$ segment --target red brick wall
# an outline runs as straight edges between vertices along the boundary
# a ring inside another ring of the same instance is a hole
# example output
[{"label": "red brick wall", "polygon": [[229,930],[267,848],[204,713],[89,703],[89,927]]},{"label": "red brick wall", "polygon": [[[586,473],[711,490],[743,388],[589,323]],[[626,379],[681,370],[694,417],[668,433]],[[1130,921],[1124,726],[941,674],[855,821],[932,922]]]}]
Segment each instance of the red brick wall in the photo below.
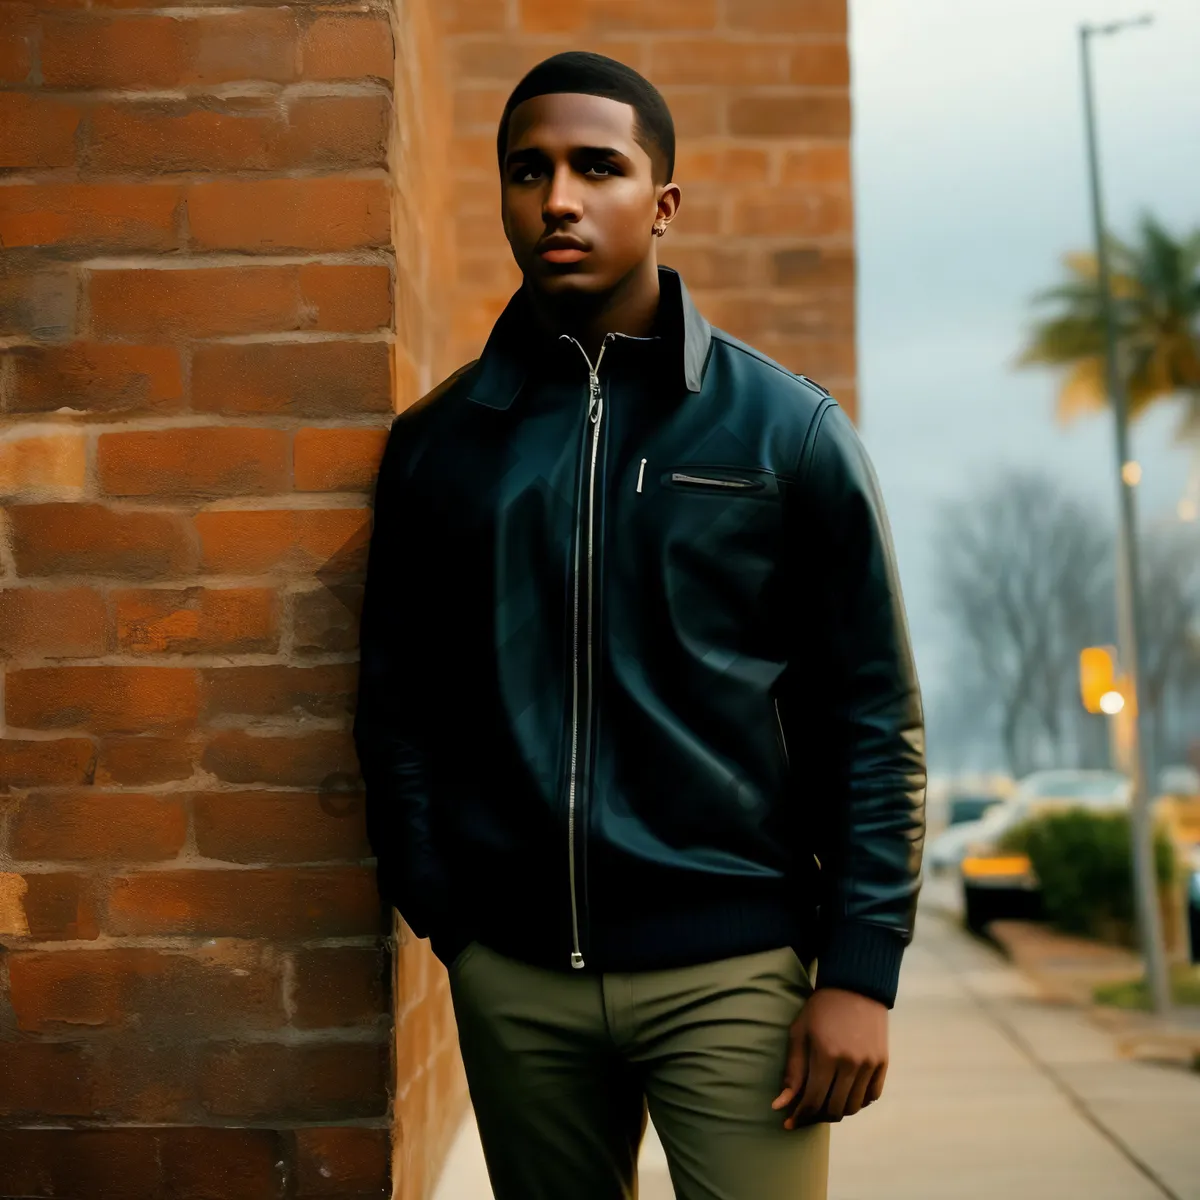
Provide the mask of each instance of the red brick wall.
[{"label": "red brick wall", "polygon": [[664,87],[679,120],[685,209],[662,249],[682,269],[710,317],[854,399],[845,0],[416,0],[142,8],[139,0],[0,0],[0,718],[0,1195],[247,1198],[427,1196],[464,1101],[444,975],[420,942],[390,933],[375,896],[348,733],[368,492],[387,420],[477,350],[516,280],[498,225],[494,127],[508,89],[527,65],[560,48],[594,45],[641,68]]},{"label": "red brick wall", "polygon": [[393,1165],[404,1200],[422,1197],[463,1102],[443,975],[415,942],[394,957],[374,888],[348,731],[354,683],[355,609],[368,524],[367,496],[389,416],[441,373],[447,266],[421,248],[442,245],[436,152],[413,128],[444,109],[435,39],[420,2],[213,8],[6,2],[0,8],[0,495],[6,507],[0,550],[0,645],[4,722],[0,737],[0,1195],[251,1198],[388,1196]]},{"label": "red brick wall", "polygon": [[462,362],[477,354],[495,317],[518,282],[500,227],[494,137],[504,101],[520,75],[541,58],[565,49],[593,49],[619,59],[643,72],[660,87],[673,109],[680,138],[676,177],[685,194],[681,212],[660,248],[660,261],[679,268],[710,320],[833,390],[852,412],[856,402],[853,221],[850,179],[850,113],[847,0],[451,0],[444,6],[455,89],[454,162],[460,255],[452,357]]}]

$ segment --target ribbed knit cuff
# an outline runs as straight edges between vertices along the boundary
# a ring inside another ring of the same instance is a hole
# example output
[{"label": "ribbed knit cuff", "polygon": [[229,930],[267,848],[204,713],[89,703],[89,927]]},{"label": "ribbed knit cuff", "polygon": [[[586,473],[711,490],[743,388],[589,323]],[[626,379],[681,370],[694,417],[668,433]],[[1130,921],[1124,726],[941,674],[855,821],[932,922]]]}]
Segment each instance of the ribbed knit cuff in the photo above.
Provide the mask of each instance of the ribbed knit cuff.
[{"label": "ribbed knit cuff", "polygon": [[857,993],[878,1001],[890,1008],[895,1004],[902,958],[906,943],[904,936],[898,931],[867,923],[848,921],[837,924],[831,929],[823,951],[818,957],[816,987],[821,988],[836,988]]}]

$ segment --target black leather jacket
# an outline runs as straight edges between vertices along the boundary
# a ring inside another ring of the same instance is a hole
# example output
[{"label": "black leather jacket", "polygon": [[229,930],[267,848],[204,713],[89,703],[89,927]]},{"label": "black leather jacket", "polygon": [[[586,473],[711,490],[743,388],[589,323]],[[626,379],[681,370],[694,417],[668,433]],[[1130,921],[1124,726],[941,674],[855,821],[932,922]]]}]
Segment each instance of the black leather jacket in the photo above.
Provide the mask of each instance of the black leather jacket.
[{"label": "black leather jacket", "polygon": [[788,945],[819,958],[819,982],[893,1001],[903,947],[911,937],[923,834],[923,717],[887,525],[873,474],[851,423],[825,391],[706,324],[675,273],[664,270],[657,335],[643,339],[609,335],[594,371],[580,345],[539,335],[521,292],[498,321],[482,357],[395,421],[379,477],[362,628],[362,675],[355,728],[381,890],[446,961],[472,938],[534,964],[601,971],[666,968]]}]

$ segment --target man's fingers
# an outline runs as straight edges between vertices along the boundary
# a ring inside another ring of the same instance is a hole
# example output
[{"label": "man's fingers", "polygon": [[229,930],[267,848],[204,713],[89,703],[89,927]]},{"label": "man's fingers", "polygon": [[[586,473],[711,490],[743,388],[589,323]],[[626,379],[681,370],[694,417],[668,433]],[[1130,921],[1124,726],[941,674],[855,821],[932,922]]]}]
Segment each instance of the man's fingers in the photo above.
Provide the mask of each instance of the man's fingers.
[{"label": "man's fingers", "polygon": [[867,1089],[864,1104],[869,1104],[877,1100],[882,1096],[888,1068],[888,1064],[884,1062],[874,1072]]},{"label": "man's fingers", "polygon": [[799,1099],[785,1124],[786,1128],[791,1129],[814,1118],[821,1112],[834,1080],[835,1070],[835,1063],[810,1046],[807,1076]]},{"label": "man's fingers", "polygon": [[867,1066],[858,1071],[844,1109],[844,1115],[848,1117],[856,1114],[865,1106],[868,1090],[875,1074],[873,1067]]},{"label": "man's fingers", "polygon": [[843,1062],[838,1064],[835,1070],[834,1078],[825,1103],[825,1116],[832,1121],[840,1121],[846,1113],[847,1102],[858,1078],[858,1072],[852,1064]]},{"label": "man's fingers", "polygon": [[788,1057],[784,1073],[784,1088],[772,1105],[773,1109],[777,1111],[786,1109],[792,1105],[804,1086],[808,1063],[807,1034],[802,1026],[798,1025],[793,1027],[790,1037]]}]

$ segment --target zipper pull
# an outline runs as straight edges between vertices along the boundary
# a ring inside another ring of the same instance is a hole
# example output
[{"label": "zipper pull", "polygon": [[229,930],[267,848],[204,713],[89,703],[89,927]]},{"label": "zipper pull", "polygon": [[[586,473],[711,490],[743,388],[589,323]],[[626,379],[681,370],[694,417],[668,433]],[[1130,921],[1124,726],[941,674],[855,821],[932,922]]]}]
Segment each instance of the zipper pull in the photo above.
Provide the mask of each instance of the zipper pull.
[{"label": "zipper pull", "polygon": [[574,970],[580,970],[584,969],[585,965],[584,959],[582,953],[578,952],[573,952],[571,956],[571,965]]},{"label": "zipper pull", "polygon": [[600,381],[598,375],[593,371],[589,373],[590,399],[589,417],[593,425],[599,421],[603,405]]},{"label": "zipper pull", "polygon": [[642,495],[645,470],[648,460],[644,457],[641,461],[638,478],[637,487],[637,493]]}]

